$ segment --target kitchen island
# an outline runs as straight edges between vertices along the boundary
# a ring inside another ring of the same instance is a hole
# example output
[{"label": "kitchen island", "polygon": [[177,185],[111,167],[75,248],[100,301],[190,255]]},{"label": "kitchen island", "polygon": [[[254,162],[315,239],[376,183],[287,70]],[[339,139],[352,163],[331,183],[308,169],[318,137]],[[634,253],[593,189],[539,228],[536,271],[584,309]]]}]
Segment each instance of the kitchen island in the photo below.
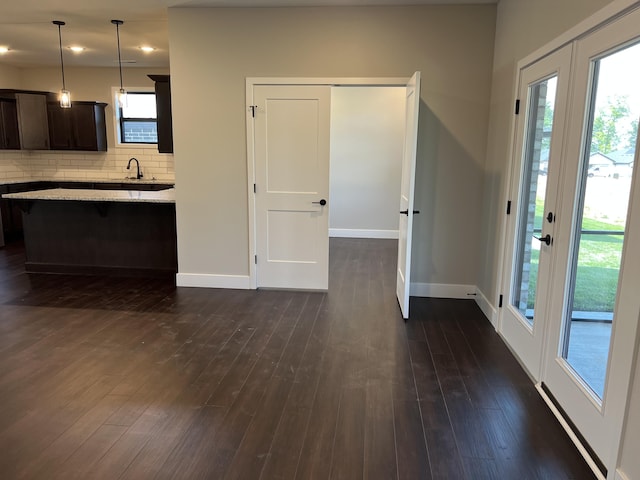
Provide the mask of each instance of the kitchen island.
[{"label": "kitchen island", "polygon": [[78,189],[56,188],[7,194],[2,197],[18,201],[23,214],[23,223],[26,260],[25,267],[28,272],[144,276],[174,275],[177,271],[175,201],[173,188],[156,191]]}]

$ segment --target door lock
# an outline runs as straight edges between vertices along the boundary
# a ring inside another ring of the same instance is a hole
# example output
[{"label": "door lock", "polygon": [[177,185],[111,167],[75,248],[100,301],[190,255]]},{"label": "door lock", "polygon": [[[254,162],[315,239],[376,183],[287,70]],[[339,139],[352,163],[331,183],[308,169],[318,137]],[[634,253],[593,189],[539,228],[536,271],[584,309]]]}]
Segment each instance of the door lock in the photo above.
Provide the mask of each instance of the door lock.
[{"label": "door lock", "polygon": [[319,200],[321,201],[313,202],[310,203],[314,204],[318,204],[322,206],[326,205],[327,201],[324,199]]}]

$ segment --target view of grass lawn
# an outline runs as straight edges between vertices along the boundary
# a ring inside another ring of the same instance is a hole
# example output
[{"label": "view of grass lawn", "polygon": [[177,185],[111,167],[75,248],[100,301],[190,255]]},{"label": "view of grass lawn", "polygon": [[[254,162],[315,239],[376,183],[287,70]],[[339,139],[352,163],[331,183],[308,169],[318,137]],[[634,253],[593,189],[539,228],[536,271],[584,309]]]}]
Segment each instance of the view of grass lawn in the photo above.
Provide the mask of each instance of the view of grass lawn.
[{"label": "view of grass lawn", "polygon": [[[589,234],[583,234],[580,244],[573,311],[613,312],[622,254],[623,235]],[[615,231],[623,231],[623,226],[587,218],[583,218],[582,230]],[[535,285],[537,278],[539,255],[539,250],[533,250],[531,260],[530,285]],[[535,226],[542,225],[543,206],[537,201]],[[535,296],[535,289],[530,287],[527,307],[532,309]]]}]

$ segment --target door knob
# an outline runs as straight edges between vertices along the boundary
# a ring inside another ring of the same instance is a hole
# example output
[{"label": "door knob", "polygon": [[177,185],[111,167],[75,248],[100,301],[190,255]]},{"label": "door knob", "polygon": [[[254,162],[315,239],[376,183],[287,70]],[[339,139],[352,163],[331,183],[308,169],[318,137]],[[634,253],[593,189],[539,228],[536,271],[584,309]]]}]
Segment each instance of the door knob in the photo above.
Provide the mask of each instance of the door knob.
[{"label": "door knob", "polygon": [[322,206],[326,205],[327,201],[325,199],[321,199],[321,200],[316,202],[312,202],[312,204],[318,204]]},{"label": "door knob", "polygon": [[541,242],[546,244],[547,246],[551,244],[552,239],[549,233],[546,236],[542,237],[537,237],[534,235],[533,237]]},{"label": "door knob", "polygon": [[[407,215],[408,217],[409,212],[408,210],[404,210],[399,212],[401,214]],[[421,212],[418,210],[413,210],[413,214],[418,214]]]}]

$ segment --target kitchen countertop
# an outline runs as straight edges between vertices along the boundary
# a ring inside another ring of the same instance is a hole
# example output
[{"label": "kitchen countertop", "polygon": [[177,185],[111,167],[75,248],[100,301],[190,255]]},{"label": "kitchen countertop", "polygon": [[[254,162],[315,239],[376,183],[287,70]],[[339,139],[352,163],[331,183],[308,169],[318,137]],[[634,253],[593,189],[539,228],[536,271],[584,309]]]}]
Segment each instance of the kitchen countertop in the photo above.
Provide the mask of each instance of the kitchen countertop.
[{"label": "kitchen countertop", "polygon": [[0,185],[6,185],[36,182],[41,182],[90,183],[120,183],[143,184],[174,184],[175,180],[167,180],[151,178],[148,179],[144,177],[140,179],[126,177],[122,178],[80,178],[66,179],[47,177],[37,177],[33,178],[11,179],[0,179]]},{"label": "kitchen countertop", "polygon": [[175,203],[175,188],[170,188],[165,190],[155,191],[123,190],[68,189],[57,188],[55,189],[50,189],[8,194],[2,195],[2,198],[27,200],[52,200],[75,201],[100,202],[157,203]]}]

